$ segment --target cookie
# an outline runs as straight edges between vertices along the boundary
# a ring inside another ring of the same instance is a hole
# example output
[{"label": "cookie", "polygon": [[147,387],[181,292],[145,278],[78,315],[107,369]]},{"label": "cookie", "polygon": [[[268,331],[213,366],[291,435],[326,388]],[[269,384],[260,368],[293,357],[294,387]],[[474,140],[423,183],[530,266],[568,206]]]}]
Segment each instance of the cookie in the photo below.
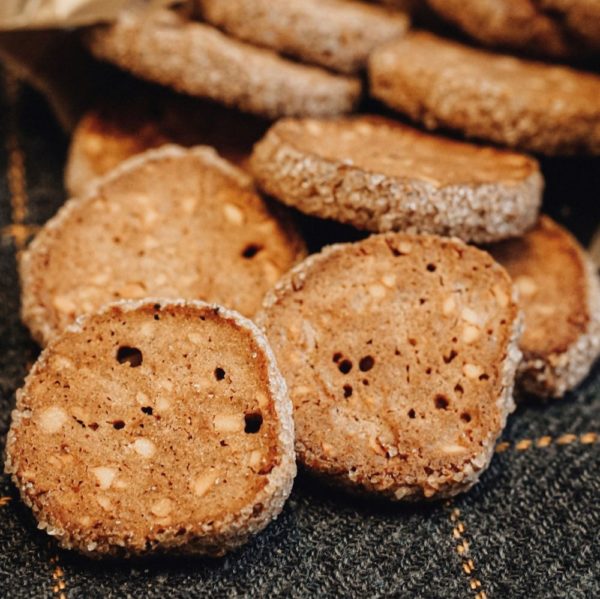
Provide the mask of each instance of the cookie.
[{"label": "cookie", "polygon": [[337,71],[350,74],[357,73],[365,67],[368,56],[373,49],[382,43],[403,35],[408,28],[408,19],[406,15],[398,11],[347,0],[287,0],[283,2],[272,2],[268,0],[232,0],[225,2],[218,0],[198,0],[202,15],[207,21],[240,39]]},{"label": "cookie", "polygon": [[127,97],[127,101],[110,101],[101,103],[84,114],[74,130],[69,150],[65,174],[65,185],[71,196],[82,195],[95,180],[131,156],[167,143],[175,143],[185,146],[204,144],[215,147],[220,155],[239,166],[244,167],[253,145],[266,130],[266,121],[209,102],[153,91],[151,95],[139,93]]},{"label": "cookie", "polygon": [[285,119],[278,121],[255,147],[251,159],[251,168],[260,187],[283,202],[309,214],[333,219],[372,231],[409,230],[455,236],[470,241],[491,241],[521,234],[536,223],[544,183],[537,162],[528,156],[489,147],[482,147],[424,133],[395,121],[381,117],[361,116],[336,119]]},{"label": "cookie", "polygon": [[520,342],[523,358],[519,371],[519,379],[524,391],[544,397],[559,397],[582,381],[600,354],[600,286],[596,270],[588,256],[570,233],[544,215],[536,227],[521,238],[493,245],[488,248],[495,259],[502,264],[513,278],[525,317],[525,330]]},{"label": "cookie", "polygon": [[87,35],[87,42],[92,52],[97,58],[108,61],[142,78],[171,87],[186,94],[212,99],[221,103],[271,118],[289,115],[332,115],[351,111],[360,99],[361,85],[358,79],[330,73],[316,67],[302,65],[285,59],[270,50],[258,48],[230,38],[211,26],[189,20],[177,11],[159,10],[144,12],[130,10],[123,13],[114,24],[96,28]]},{"label": "cookie", "polygon": [[5,467],[42,528],[64,547],[98,557],[107,555],[126,556],[162,551],[219,555],[240,545],[279,514],[289,494],[296,471],[293,444],[293,424],[289,396],[266,340],[254,324],[234,312],[199,302],[141,301],[112,304],[96,314],[84,317],[56,338],[42,353],[19,392],[8,437]]},{"label": "cookie", "polygon": [[304,254],[304,243],[283,214],[276,214],[253,189],[249,176],[222,159],[209,147],[196,147],[188,150],[175,146],[163,146],[127,160],[101,180],[87,196],[69,200],[38,234],[21,258],[22,317],[37,341],[44,345],[80,314],[93,312],[106,303],[120,299],[140,299],[148,296],[169,298],[200,299],[222,304],[251,316],[260,306],[265,292]]},{"label": "cookie", "polygon": [[489,46],[520,50],[537,55],[563,59],[584,53],[583,43],[577,44],[565,29],[562,22],[543,10],[542,3],[529,0],[428,0],[428,4],[441,16],[456,25],[474,39]]},{"label": "cookie", "polygon": [[540,6],[551,14],[557,15],[557,18],[561,21],[571,37],[573,37],[596,53],[600,51],[600,3],[596,0],[539,0]]},{"label": "cookie", "polygon": [[429,129],[446,128],[459,131],[467,136],[543,154],[600,154],[600,77],[593,74],[497,54],[473,48],[423,32],[415,32],[375,50],[369,59],[369,74],[372,94],[391,107],[422,123]]},{"label": "cookie", "polygon": [[268,294],[256,321],[265,331],[287,384],[294,408],[297,458],[311,471],[335,483],[360,492],[377,493],[394,500],[448,497],[470,488],[488,464],[513,403],[512,394],[515,371],[521,356],[517,346],[520,324],[508,273],[487,254],[458,240],[432,236],[391,233],[372,236],[358,243],[332,245],[295,267]]}]

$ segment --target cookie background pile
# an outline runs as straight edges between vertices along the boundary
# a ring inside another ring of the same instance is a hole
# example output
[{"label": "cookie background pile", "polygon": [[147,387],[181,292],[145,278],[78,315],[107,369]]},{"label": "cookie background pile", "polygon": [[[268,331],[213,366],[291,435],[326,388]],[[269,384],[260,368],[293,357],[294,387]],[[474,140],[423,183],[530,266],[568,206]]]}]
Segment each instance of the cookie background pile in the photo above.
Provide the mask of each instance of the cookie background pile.
[{"label": "cookie background pile", "polygon": [[[75,556],[56,552],[43,535],[36,533],[29,512],[19,504],[7,477],[3,475],[0,493],[0,568],[10,596],[104,596],[109,593],[181,596],[200,591],[234,595],[277,593],[303,597],[315,592],[354,595],[378,595],[466,597],[517,596],[588,596],[598,591],[598,550],[593,540],[600,522],[600,513],[595,500],[600,487],[594,475],[599,466],[600,376],[598,365],[581,387],[561,401],[544,407],[525,403],[509,421],[491,467],[473,491],[448,503],[422,507],[394,507],[363,502],[319,487],[310,479],[301,475],[281,518],[239,552],[226,558],[220,566],[209,561],[163,561],[147,564],[91,564]],[[37,352],[18,320],[18,286],[13,260],[29,231],[23,226],[41,224],[60,206],[64,198],[61,181],[67,141],[52,120],[42,99],[25,87],[22,91],[4,99],[3,128],[8,152],[0,214],[3,228],[2,285],[2,433],[6,432],[12,396]],[[591,195],[600,183],[597,159],[549,159],[541,161],[548,188],[544,210],[575,233],[586,245],[599,218]],[[313,252],[322,242],[355,237],[356,232],[303,217],[299,218]]]}]

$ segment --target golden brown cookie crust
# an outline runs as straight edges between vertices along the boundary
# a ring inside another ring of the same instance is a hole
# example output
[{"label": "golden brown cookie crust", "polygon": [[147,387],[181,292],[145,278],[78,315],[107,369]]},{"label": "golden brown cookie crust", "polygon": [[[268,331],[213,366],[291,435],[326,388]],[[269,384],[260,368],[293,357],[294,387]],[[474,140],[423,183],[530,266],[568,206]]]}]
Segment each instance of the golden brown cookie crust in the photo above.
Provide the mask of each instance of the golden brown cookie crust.
[{"label": "golden brown cookie crust", "polygon": [[96,557],[107,555],[138,555],[159,551],[219,555],[240,545],[279,514],[290,491],[295,473],[291,406],[284,383],[264,336],[251,322],[231,311],[199,302],[166,302],[151,299],[140,302],[123,302],[106,307],[100,313],[80,319],[44,350],[19,392],[7,443],[6,473],[10,473],[26,504],[32,508],[39,524],[63,546]]},{"label": "golden brown cookie crust", "polygon": [[268,295],[256,322],[265,330],[288,386],[294,407],[297,457],[309,469],[353,490],[375,492],[395,500],[450,496],[470,487],[489,462],[495,441],[504,427],[507,414],[513,409],[512,386],[520,354],[516,346],[519,333],[518,311],[507,272],[488,255],[455,239],[384,233],[354,244],[333,245],[310,257],[286,275]]},{"label": "golden brown cookie crust", "polygon": [[255,191],[249,176],[218,156],[212,148],[202,146],[186,149],[176,146],[164,146],[129,159],[99,181],[86,197],[70,199],[41,230],[21,258],[22,318],[42,346],[80,314],[93,312],[106,303],[120,299],[138,299],[149,296],[205,300],[219,303],[251,316],[260,306],[264,294],[305,252],[304,243],[286,215],[273,210]]},{"label": "golden brown cookie crust", "polygon": [[208,22],[223,29],[237,38],[293,56],[305,62],[319,65],[344,73],[356,73],[364,68],[369,54],[376,46],[404,34],[409,24],[407,16],[398,11],[347,0],[287,0],[283,2],[273,2],[269,0],[197,0],[203,16]]},{"label": "golden brown cookie crust", "polygon": [[278,121],[255,147],[251,159],[251,169],[260,187],[272,196],[309,214],[333,219],[372,231],[408,230],[454,236],[470,241],[484,242],[519,235],[535,224],[541,199],[543,180],[536,160],[526,155],[456,141],[422,132],[392,120],[379,117],[361,116],[335,119],[285,119]]},{"label": "golden brown cookie crust", "polygon": [[189,20],[176,11],[158,10],[146,14],[132,11],[123,12],[117,23],[92,30],[86,38],[92,53],[98,58],[109,61],[141,78],[165,85],[187,94],[211,99],[239,109],[272,118],[289,115],[334,115],[351,111],[358,102],[362,87],[358,79],[329,73],[316,67],[303,65],[287,60],[268,50],[255,47],[228,37],[209,25]]},{"label": "golden brown cookie crust", "polygon": [[426,32],[413,32],[374,51],[370,58],[369,71],[371,94],[430,129],[445,128],[459,131],[468,137],[483,139],[512,147],[544,154],[600,154],[600,76],[471,48]]},{"label": "golden brown cookie crust", "polygon": [[571,234],[548,217],[543,215],[536,227],[520,238],[489,246],[489,251],[509,272],[519,293],[519,300],[525,315],[525,330],[520,342],[523,358],[519,371],[520,384],[527,392],[544,397],[559,397],[580,383],[600,354],[600,286],[597,273],[588,256]]}]

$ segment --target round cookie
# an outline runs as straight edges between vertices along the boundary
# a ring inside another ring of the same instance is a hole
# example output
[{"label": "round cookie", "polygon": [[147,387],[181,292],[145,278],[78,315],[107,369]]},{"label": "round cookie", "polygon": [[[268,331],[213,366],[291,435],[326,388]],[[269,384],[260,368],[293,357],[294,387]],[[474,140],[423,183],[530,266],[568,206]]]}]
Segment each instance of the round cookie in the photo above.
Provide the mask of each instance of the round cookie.
[{"label": "round cookie", "polygon": [[269,50],[258,48],[230,38],[209,25],[188,20],[179,12],[167,10],[156,10],[148,12],[125,10],[114,24],[97,27],[87,35],[88,46],[96,57],[110,62],[142,78],[169,86],[181,92],[210,99],[271,118],[288,115],[331,115],[352,111],[361,95],[361,85],[358,79],[329,73],[321,69],[292,62]]},{"label": "round cookie", "polygon": [[361,116],[336,119],[283,119],[274,124],[253,150],[251,168],[260,188],[283,202],[309,214],[333,219],[372,231],[409,230],[456,236],[468,241],[487,242],[521,234],[535,224],[541,199],[543,181],[537,162],[528,156],[489,147],[482,147],[424,133],[395,121],[379,117]]},{"label": "round cookie", "polygon": [[186,150],[177,146],[163,146],[127,160],[99,181],[86,197],[70,199],[41,230],[21,257],[22,316],[37,341],[44,345],[79,314],[93,312],[110,301],[148,297],[199,299],[220,303],[250,316],[260,307],[264,294],[305,252],[302,240],[283,214],[276,214],[254,190],[249,176],[220,158],[211,148],[197,147]]},{"label": "round cookie", "polygon": [[266,130],[266,121],[208,102],[153,90],[151,94],[139,92],[128,96],[126,101],[104,101],[87,111],[77,124],[71,140],[65,172],[65,186],[71,196],[81,195],[94,183],[96,178],[105,174],[124,160],[143,151],[169,143],[176,143],[187,147],[200,144],[212,145],[223,157],[239,166],[244,166],[254,144]]},{"label": "round cookie", "polygon": [[600,51],[600,2],[597,0],[539,0],[541,8],[553,14],[557,15],[571,36],[583,43],[589,48],[596,53]]},{"label": "round cookie", "polygon": [[441,16],[456,25],[473,38],[485,45],[522,50],[532,54],[557,58],[567,58],[584,52],[583,44],[577,44],[564,28],[563,23],[544,11],[539,3],[531,0],[428,0],[428,4]]},{"label": "round cookie", "polygon": [[519,342],[524,358],[519,368],[519,382],[525,391],[544,397],[560,397],[568,390],[577,386],[585,377],[600,354],[600,285],[596,269],[585,252],[569,232],[544,215],[536,227],[520,238],[492,245],[487,249],[498,262],[504,266],[513,279],[519,294],[519,301],[524,313],[524,334]]},{"label": "round cookie", "polygon": [[375,50],[368,61],[371,93],[391,107],[422,123],[429,129],[446,128],[459,131],[467,136],[543,154],[600,154],[600,77],[593,74],[497,54],[473,48],[423,32],[415,32]]},{"label": "round cookie", "polygon": [[169,302],[146,300],[108,305],[101,312],[78,320],[44,350],[19,392],[8,437],[5,467],[40,525],[64,547],[95,556],[128,556],[160,551],[220,555],[240,545],[279,514],[289,494],[296,471],[293,444],[293,424],[289,397],[269,346],[257,327],[235,312],[199,302]]},{"label": "round cookie", "polygon": [[273,2],[269,0],[198,0],[203,17],[212,24],[243,40],[296,57],[306,62],[320,65],[344,73],[355,73],[365,68],[369,53],[378,45],[404,34],[409,24],[407,16],[398,11],[347,0],[287,0],[283,2]]},{"label": "round cookie", "polygon": [[264,308],[256,320],[265,331],[287,384],[294,407],[297,455],[306,467],[330,481],[358,491],[376,492],[396,501],[452,496],[471,487],[490,461],[495,443],[513,406],[512,394],[515,371],[521,355],[516,346],[520,330],[517,304],[512,298],[512,284],[505,270],[487,254],[458,240],[425,235],[381,234],[356,243],[331,246],[310,257],[287,274],[265,298]]}]

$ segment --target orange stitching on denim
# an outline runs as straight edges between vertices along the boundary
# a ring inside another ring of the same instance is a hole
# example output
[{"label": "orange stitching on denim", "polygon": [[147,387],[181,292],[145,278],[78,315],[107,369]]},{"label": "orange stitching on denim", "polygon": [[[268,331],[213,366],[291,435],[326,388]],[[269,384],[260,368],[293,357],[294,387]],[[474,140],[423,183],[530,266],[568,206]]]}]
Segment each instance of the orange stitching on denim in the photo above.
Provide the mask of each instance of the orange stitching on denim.
[{"label": "orange stitching on denim", "polygon": [[64,578],[64,571],[59,564],[59,559],[57,555],[50,560],[51,564],[55,564],[55,568],[52,575],[52,579],[56,582],[55,583],[52,589],[55,596],[59,599],[67,599],[67,595],[66,588],[67,584]]},{"label": "orange stitching on denim", "polygon": [[554,445],[563,446],[578,443],[584,445],[590,445],[600,441],[600,435],[595,432],[588,432],[579,435],[571,433],[564,434],[555,438],[548,435],[543,436],[536,439],[530,439],[526,438],[516,441],[505,441],[498,443],[495,449],[496,453],[503,453],[509,449],[513,449],[521,452],[526,451],[532,448],[546,448]]},{"label": "orange stitching on denim", "polygon": [[450,508],[450,521],[453,525],[452,533],[453,537],[457,542],[455,549],[461,560],[461,567],[468,580],[469,588],[476,592],[473,599],[487,599],[487,594],[482,588],[482,584],[476,575],[476,568],[475,563],[470,551],[470,544],[466,536],[466,525],[460,518],[461,514],[460,509],[452,506],[452,502],[448,501],[446,505]]}]

